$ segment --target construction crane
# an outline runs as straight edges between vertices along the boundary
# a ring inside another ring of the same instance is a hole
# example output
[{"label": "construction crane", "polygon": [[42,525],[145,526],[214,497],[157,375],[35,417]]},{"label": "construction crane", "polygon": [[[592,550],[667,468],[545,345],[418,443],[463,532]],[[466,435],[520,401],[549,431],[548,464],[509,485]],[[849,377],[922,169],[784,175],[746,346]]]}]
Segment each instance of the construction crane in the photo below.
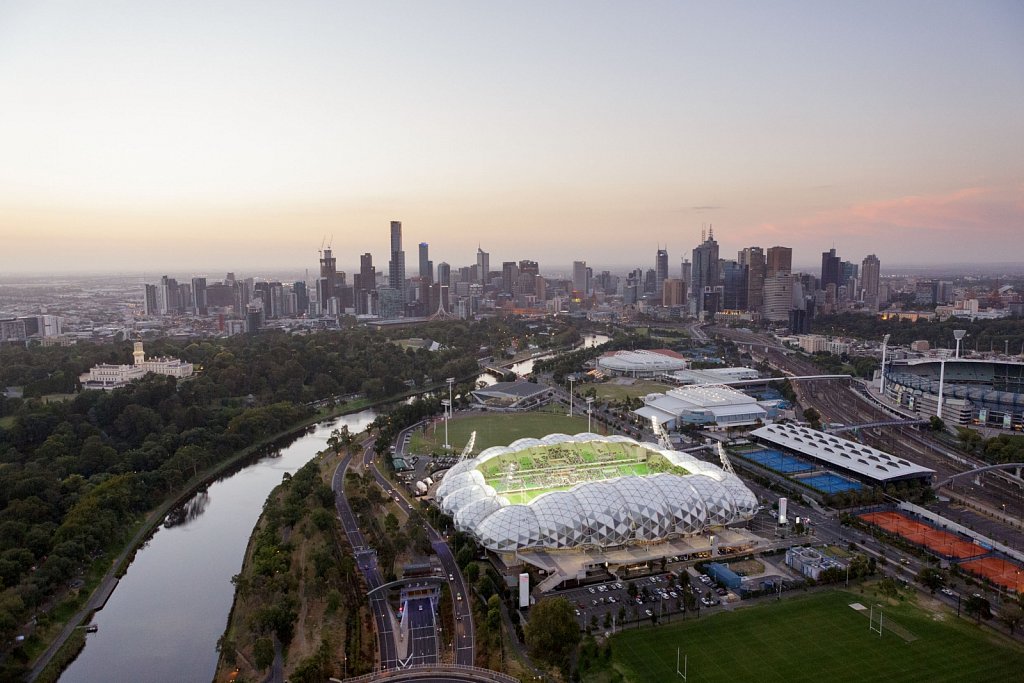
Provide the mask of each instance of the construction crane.
[{"label": "construction crane", "polygon": [[467,458],[471,452],[473,448],[475,443],[476,431],[473,431],[470,436],[469,440],[459,457],[458,462],[460,462]]}]

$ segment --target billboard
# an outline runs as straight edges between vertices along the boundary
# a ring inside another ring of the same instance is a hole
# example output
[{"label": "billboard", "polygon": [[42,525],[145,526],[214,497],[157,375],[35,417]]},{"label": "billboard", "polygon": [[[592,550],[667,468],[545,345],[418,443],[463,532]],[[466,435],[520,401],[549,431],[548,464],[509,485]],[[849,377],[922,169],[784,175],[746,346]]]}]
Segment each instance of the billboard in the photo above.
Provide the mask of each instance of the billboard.
[{"label": "billboard", "polygon": [[520,609],[525,608],[529,606],[530,591],[529,580],[529,573],[519,573],[519,605]]},{"label": "billboard", "polygon": [[786,523],[787,519],[787,506],[788,500],[784,497],[780,497],[778,504],[778,522],[780,525]]}]

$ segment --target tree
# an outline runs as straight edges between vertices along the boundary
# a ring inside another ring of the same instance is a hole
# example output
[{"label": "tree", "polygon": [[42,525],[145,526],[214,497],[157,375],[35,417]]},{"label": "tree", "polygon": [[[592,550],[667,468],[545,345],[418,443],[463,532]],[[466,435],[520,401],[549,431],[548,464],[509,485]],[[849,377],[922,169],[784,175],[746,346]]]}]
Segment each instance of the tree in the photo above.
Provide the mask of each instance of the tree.
[{"label": "tree", "polygon": [[933,431],[940,432],[944,430],[945,426],[944,422],[941,418],[936,415],[934,415],[929,418],[930,427]]},{"label": "tree", "polygon": [[939,570],[929,567],[923,567],[917,575],[917,581],[931,590],[932,595],[945,584],[945,579],[943,575]]},{"label": "tree", "polygon": [[273,663],[274,657],[274,647],[271,638],[263,637],[256,640],[254,647],[255,666],[260,670],[266,669]]},{"label": "tree", "polygon": [[606,612],[604,618],[603,622],[603,626],[606,630],[612,626],[612,619],[611,612]]},{"label": "tree", "polygon": [[1018,604],[1006,602],[1000,610],[998,618],[1009,630],[1012,636],[1016,629],[1024,619],[1024,609]]},{"label": "tree", "polygon": [[532,656],[556,666],[567,664],[569,656],[580,640],[579,626],[575,618],[574,609],[569,601],[560,597],[542,600],[532,608],[530,618],[524,630],[526,643]]},{"label": "tree", "polygon": [[815,408],[811,407],[803,410],[803,416],[810,424],[813,429],[819,429],[821,425],[821,415]]},{"label": "tree", "polygon": [[966,613],[974,616],[979,624],[982,619],[987,620],[991,618],[991,611],[990,604],[988,600],[978,595],[972,595],[966,602],[965,609]]}]

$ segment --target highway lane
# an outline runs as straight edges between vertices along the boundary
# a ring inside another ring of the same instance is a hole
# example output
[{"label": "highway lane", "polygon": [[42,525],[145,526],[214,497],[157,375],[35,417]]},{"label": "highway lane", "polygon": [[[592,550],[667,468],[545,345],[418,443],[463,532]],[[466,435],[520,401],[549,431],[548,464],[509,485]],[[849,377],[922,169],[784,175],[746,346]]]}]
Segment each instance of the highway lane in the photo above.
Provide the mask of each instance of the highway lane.
[{"label": "highway lane", "polygon": [[[455,664],[473,667],[475,660],[475,635],[472,612],[466,583],[446,538],[435,529],[424,519],[423,523],[434,550],[437,555],[448,578],[455,619],[455,632],[453,642]],[[397,504],[408,513],[418,511],[399,489],[395,487],[380,473],[374,461],[372,452],[366,452],[364,456],[364,463],[379,484],[392,499],[397,499]],[[400,457],[404,455],[405,447],[405,436],[418,425],[414,425],[401,432],[396,439],[396,456]]]},{"label": "highway lane", "polygon": [[[352,459],[352,454],[348,454],[336,469],[332,479],[337,513],[355,556],[356,562],[370,591],[382,585],[383,581],[376,559],[376,555],[366,542],[358,526],[356,518],[345,495],[343,485],[345,473]],[[397,651],[391,618],[388,613],[388,608],[385,592],[373,592],[370,597],[370,605],[376,628],[380,666],[384,671],[398,667]],[[365,449],[372,450],[373,439],[363,443]]]},{"label": "highway lane", "polygon": [[402,666],[410,666],[433,664],[437,663],[439,651],[438,632],[430,598],[409,599],[408,606],[408,632],[407,636],[410,640],[409,656]]}]

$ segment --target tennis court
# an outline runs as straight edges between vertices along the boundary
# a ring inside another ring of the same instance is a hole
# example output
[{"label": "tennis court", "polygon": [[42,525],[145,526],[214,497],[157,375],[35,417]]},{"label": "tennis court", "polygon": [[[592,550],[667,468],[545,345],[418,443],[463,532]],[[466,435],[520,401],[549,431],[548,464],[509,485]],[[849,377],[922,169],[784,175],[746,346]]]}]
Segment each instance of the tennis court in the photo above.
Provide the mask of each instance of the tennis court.
[{"label": "tennis court", "polygon": [[860,518],[885,530],[899,535],[915,543],[946,557],[964,559],[978,556],[987,553],[984,549],[964,540],[953,534],[943,531],[924,523],[913,520],[899,513],[888,511],[860,514]]},{"label": "tennis court", "polygon": [[788,474],[812,471],[815,467],[807,462],[772,449],[764,449],[739,454],[743,457],[769,469],[784,474]]},{"label": "tennis court", "polygon": [[1017,565],[997,557],[987,557],[960,563],[960,568],[988,579],[994,583],[1019,594],[1024,592],[1024,569]]},{"label": "tennis court", "polygon": [[826,472],[796,479],[802,483],[823,493],[832,494],[853,490],[854,491],[864,488],[860,483],[846,479],[830,472]]}]

